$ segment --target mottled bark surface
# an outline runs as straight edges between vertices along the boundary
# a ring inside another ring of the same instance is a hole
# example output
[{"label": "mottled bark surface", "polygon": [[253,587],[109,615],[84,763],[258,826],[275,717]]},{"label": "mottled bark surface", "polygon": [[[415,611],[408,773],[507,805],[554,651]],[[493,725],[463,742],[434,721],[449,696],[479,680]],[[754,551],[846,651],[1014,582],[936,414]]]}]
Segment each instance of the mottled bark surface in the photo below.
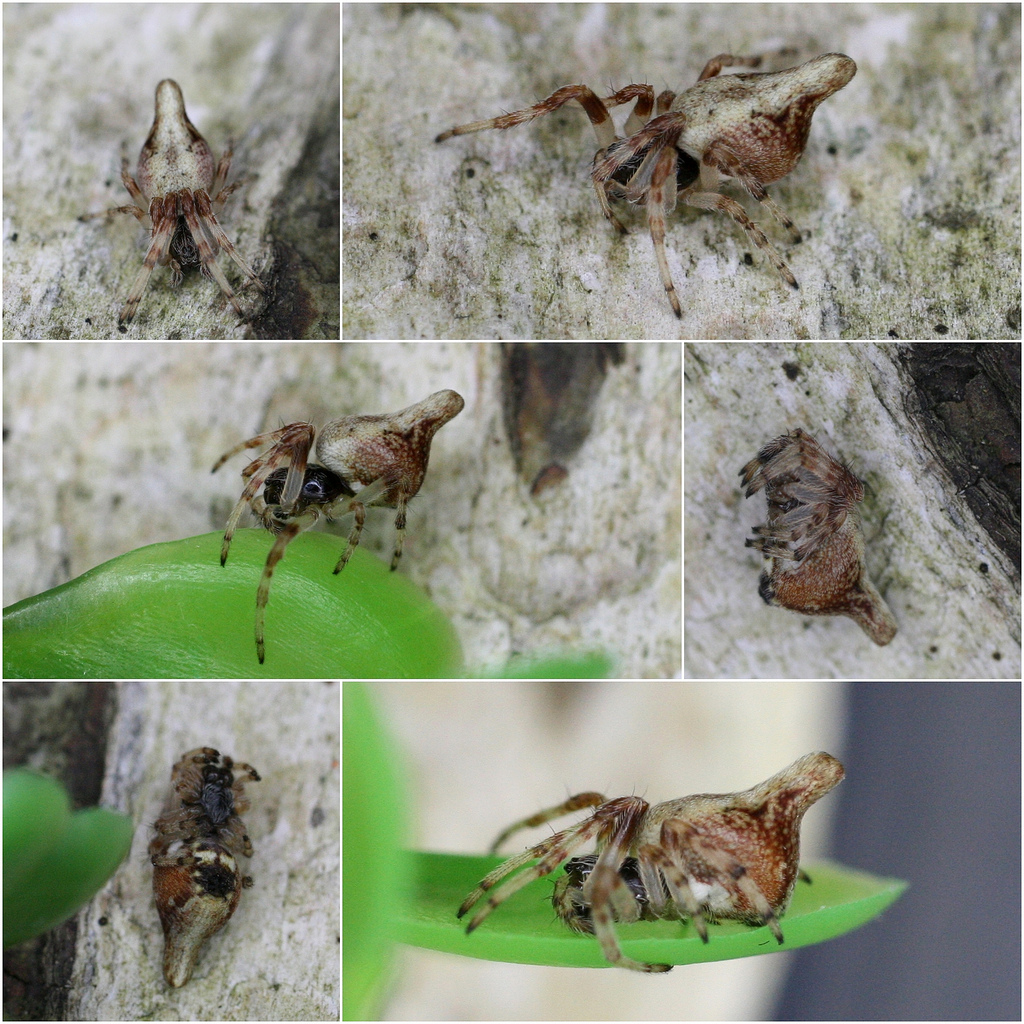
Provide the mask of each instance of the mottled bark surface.
[{"label": "mottled bark surface", "polygon": [[940,461],[977,520],[1013,566],[1019,567],[1021,551],[1020,425],[1021,421],[1021,353],[1019,345],[952,345],[917,346],[908,353],[905,363],[916,385],[907,402],[908,409],[924,424],[929,451]]}]

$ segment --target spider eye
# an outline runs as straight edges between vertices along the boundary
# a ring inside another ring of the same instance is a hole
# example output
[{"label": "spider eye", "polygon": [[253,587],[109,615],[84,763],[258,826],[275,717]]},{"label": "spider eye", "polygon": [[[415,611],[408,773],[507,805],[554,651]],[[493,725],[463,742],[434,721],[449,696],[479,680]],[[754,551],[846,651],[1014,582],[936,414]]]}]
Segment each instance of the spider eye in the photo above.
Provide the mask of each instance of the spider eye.
[{"label": "spider eye", "polygon": [[319,504],[331,502],[342,494],[352,495],[352,491],[341,477],[331,471],[319,466],[312,466],[307,468],[302,489],[300,495],[300,500],[309,504]]},{"label": "spider eye", "polygon": [[[311,505],[321,505],[330,503],[342,494],[353,494],[351,490],[340,476],[320,466],[307,466],[297,504],[297,510],[301,510]],[[288,469],[282,468],[276,470],[267,477],[264,483],[263,497],[268,506],[279,505],[281,501]]]},{"label": "spider eye", "polygon": [[301,499],[313,503],[321,503],[327,501],[332,500],[328,487],[328,482],[318,476],[314,477],[307,475],[301,491]]},{"label": "spider eye", "polygon": [[268,505],[275,505],[280,503],[284,483],[287,473],[287,469],[284,468],[276,470],[269,475],[264,482],[263,498]]}]

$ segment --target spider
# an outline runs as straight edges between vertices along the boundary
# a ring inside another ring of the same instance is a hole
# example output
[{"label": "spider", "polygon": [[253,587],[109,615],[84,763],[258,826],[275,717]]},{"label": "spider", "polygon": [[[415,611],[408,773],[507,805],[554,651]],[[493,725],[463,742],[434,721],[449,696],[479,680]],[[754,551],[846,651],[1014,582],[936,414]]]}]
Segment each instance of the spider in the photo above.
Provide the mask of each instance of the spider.
[{"label": "spider", "polygon": [[756,537],[746,539],[745,545],[760,550],[766,559],[757,590],[765,603],[812,615],[844,615],[854,619],[878,646],[889,644],[897,632],[895,618],[867,574],[858,504],[864,499],[864,485],[850,470],[824,450],[812,436],[798,429],[768,442],[740,472],[747,498],[764,488],[768,504],[768,523],[752,528]]},{"label": "spider", "polygon": [[[271,446],[241,470],[247,483],[228,520],[221,551],[221,566],[226,564],[233,533],[244,510],[248,506],[263,526],[277,536],[265,563],[257,594],[255,633],[259,663],[265,660],[264,619],[272,574],[291,540],[323,516],[328,522],[352,513],[354,520],[345,549],[333,571],[340,574],[358,545],[368,505],[380,505],[396,509],[396,541],[390,568],[396,570],[403,550],[407,502],[419,492],[427,469],[431,442],[437,430],[464,409],[464,399],[452,390],[442,390],[396,413],[345,417],[329,422],[318,433],[311,423],[295,423],[250,438],[225,453],[212,468],[212,473],[241,450]],[[316,436],[315,454],[321,465],[306,465]],[[357,493],[351,483],[362,485]]]},{"label": "spider", "polygon": [[[846,85],[856,73],[856,63],[846,55],[831,53],[779,72],[719,76],[723,67],[759,67],[764,57],[720,54],[707,62],[696,84],[679,95],[667,90],[655,98],[651,85],[630,84],[602,100],[587,85],[567,85],[536,105],[493,118],[460,125],[438,135],[435,141],[486,130],[511,128],[552,112],[572,100],[584,108],[599,140],[591,174],[601,212],[621,235],[628,231],[611,210],[610,199],[645,205],[661,279],[676,317],[683,317],[668,265],[665,247],[665,218],[678,201],[702,209],[719,210],[734,219],[792,287],[798,287],[794,275],[767,237],[735,200],[719,193],[720,177],[733,177],[790,232],[795,242],[801,241],[800,233],[765,191],[765,186],[781,179],[795,167],[807,144],[812,115],[821,102]],[[625,137],[617,136],[608,108],[637,101],[625,122]]]},{"label": "spider", "polygon": [[[806,810],[843,780],[845,770],[839,761],[825,752],[810,753],[751,789],[733,794],[700,794],[652,805],[636,795],[609,800],[599,793],[585,792],[513,824],[498,837],[491,852],[516,831],[542,824],[581,808],[596,808],[589,818],[556,834],[500,865],[483,879],[461,905],[457,916],[461,918],[487,896],[467,926],[467,934],[479,926],[489,913],[534,879],[548,875],[568,860],[567,873],[556,884],[553,900],[558,915],[573,931],[594,932],[609,963],[642,972],[668,972],[672,965],[636,961],[623,955],[612,922],[660,919],[690,919],[704,944],[709,941],[706,923],[735,918],[752,926],[767,925],[780,945],[784,940],[778,920],[787,907],[799,870],[799,828]],[[570,859],[575,851],[593,839],[597,846],[592,865],[587,857]]]},{"label": "spider", "polygon": [[122,157],[121,179],[135,203],[95,214],[82,215],[81,221],[121,213],[131,214],[152,231],[150,246],[118,318],[119,331],[124,332],[134,317],[154,266],[171,266],[173,286],[180,284],[185,269],[198,268],[205,277],[213,277],[239,316],[245,317],[231,287],[215,260],[218,249],[224,249],[245,275],[247,283],[264,292],[264,286],[237,251],[214,215],[211,204],[221,206],[241,182],[225,187],[233,149],[229,144],[214,173],[213,156],[207,143],[188,118],[181,89],[175,81],[164,78],[155,89],[155,120],[138,159],[137,180],[129,174],[127,157]]},{"label": "spider", "polygon": [[198,748],[185,753],[172,768],[172,797],[154,826],[157,833],[149,845],[150,860],[154,868],[154,893],[165,939],[164,972],[167,983],[177,988],[189,981],[203,943],[228,922],[239,902],[242,889],[253,886],[253,878],[240,872],[238,856],[252,857],[253,849],[241,815],[250,805],[244,794],[244,780],[260,781],[260,775],[252,766],[238,762],[212,748]]}]

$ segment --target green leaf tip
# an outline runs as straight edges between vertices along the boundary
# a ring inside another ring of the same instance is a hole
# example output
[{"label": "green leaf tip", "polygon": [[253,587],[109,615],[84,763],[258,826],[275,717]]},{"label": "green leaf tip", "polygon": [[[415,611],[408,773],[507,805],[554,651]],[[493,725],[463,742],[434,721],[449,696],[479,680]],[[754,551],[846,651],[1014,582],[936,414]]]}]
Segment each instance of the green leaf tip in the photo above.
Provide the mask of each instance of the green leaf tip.
[{"label": "green leaf tip", "polygon": [[[491,913],[474,933],[466,936],[465,923],[454,916],[461,902],[487,873],[507,859],[502,857],[475,857],[419,852],[415,853],[416,887],[410,906],[401,913],[399,935],[408,944],[445,952],[491,960],[564,967],[609,967],[594,936],[574,934],[556,919],[550,900],[555,875],[533,881]],[[688,921],[660,921],[615,926],[624,954],[642,961],[677,965],[729,959],[787,950],[822,942],[854,930],[877,916],[899,897],[908,884],[900,879],[884,878],[826,862],[804,865],[813,884],[798,883],[788,910],[780,919],[785,941],[780,947],[767,927],[753,928],[732,920],[708,926],[710,942],[703,944]]]}]

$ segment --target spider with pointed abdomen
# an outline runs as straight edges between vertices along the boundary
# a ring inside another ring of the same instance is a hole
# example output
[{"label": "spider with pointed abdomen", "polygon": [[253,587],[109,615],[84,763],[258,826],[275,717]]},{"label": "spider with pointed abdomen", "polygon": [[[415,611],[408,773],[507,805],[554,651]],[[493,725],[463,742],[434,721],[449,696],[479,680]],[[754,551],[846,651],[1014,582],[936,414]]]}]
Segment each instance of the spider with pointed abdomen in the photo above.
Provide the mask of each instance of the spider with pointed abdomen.
[{"label": "spider with pointed abdomen", "polygon": [[253,856],[253,847],[241,814],[249,809],[249,800],[245,793],[245,782],[262,780],[256,769],[208,747],[197,748],[182,755],[172,770],[172,795],[154,826],[156,833],[148,848],[154,871],[153,887],[158,911],[165,936],[164,972],[167,983],[174,988],[184,985],[191,976],[204,943],[227,923],[238,905],[242,890],[253,886],[253,878],[243,873],[239,858]]},{"label": "spider with pointed abdomen", "polygon": [[230,142],[215,170],[209,146],[188,118],[181,89],[175,81],[164,78],[156,88],[154,122],[138,159],[137,180],[129,173],[127,157],[122,157],[121,180],[133,199],[133,204],[82,216],[81,221],[121,213],[131,214],[152,231],[150,246],[118,318],[118,327],[123,333],[132,320],[155,266],[170,266],[173,286],[179,285],[187,268],[199,269],[204,276],[214,278],[239,317],[245,317],[233,290],[215,260],[219,248],[224,250],[245,275],[246,283],[264,292],[264,285],[241,257],[218,221],[211,206],[221,206],[241,182],[225,187],[232,155]]},{"label": "spider with pointed abdomen", "polygon": [[761,551],[766,561],[757,588],[764,602],[810,615],[845,615],[855,620],[877,645],[884,646],[893,640],[898,628],[890,609],[866,572],[863,531],[857,506],[864,499],[864,485],[847,467],[834,458],[810,435],[800,428],[767,442],[740,473],[747,498],[764,489],[767,500],[768,522],[753,528],[755,536],[744,543]]},{"label": "spider with pointed abdomen", "polygon": [[[734,918],[754,927],[766,925],[780,945],[785,940],[778,920],[787,907],[799,872],[800,825],[806,811],[845,777],[842,763],[825,752],[808,753],[767,780],[745,791],[729,794],[700,794],[651,805],[636,795],[609,800],[599,793],[583,793],[513,824],[498,837],[491,852],[518,830],[541,825],[578,809],[595,808],[589,818],[554,835],[497,867],[468,895],[457,913],[460,918],[478,906],[466,930],[472,933],[491,912],[528,883],[566,864],[566,873],[557,881],[552,900],[559,918],[572,930],[596,935],[606,960],[615,965],[643,972],[666,972],[672,965],[637,961],[623,955],[613,924],[656,919],[690,919],[704,944],[709,941],[707,922]],[[596,845],[596,855],[574,858],[575,852],[592,840]]]},{"label": "spider with pointed abdomen", "polygon": [[[265,662],[264,620],[272,574],[290,542],[322,517],[329,521],[351,514],[355,517],[345,550],[333,570],[340,574],[359,542],[367,506],[380,505],[396,509],[396,541],[390,569],[396,569],[403,550],[407,503],[420,491],[427,469],[431,442],[437,430],[464,409],[464,399],[453,390],[443,390],[396,413],[345,417],[329,422],[318,433],[311,423],[296,422],[251,438],[230,449],[213,465],[213,473],[233,455],[248,448],[268,448],[241,471],[246,484],[229,518],[221,547],[221,565],[226,564],[232,538],[242,514],[248,507],[265,528],[276,535],[258,587],[255,632],[258,660]],[[318,465],[307,464],[315,437]]]},{"label": "spider with pointed abdomen", "polygon": [[[794,168],[806,147],[812,115],[819,104],[852,80],[857,64],[844,54],[831,53],[778,72],[719,75],[725,66],[758,67],[763,57],[722,54],[709,60],[695,85],[678,95],[668,90],[656,97],[650,84],[630,84],[602,100],[586,85],[565,86],[534,106],[492,118],[459,125],[435,137],[437,142],[459,135],[494,129],[504,130],[534,120],[574,100],[586,111],[599,142],[590,176],[604,217],[623,235],[627,230],[611,210],[610,200],[623,200],[645,206],[661,279],[676,317],[683,316],[668,265],[665,247],[666,216],[679,201],[695,207],[724,212],[745,230],[752,243],[762,250],[789,286],[798,287],[793,273],[767,237],[735,200],[719,193],[720,179],[733,177],[800,242],[801,235],[766,192],[765,186],[781,179]],[[625,125],[625,137],[617,135],[608,109],[635,101]]]}]

